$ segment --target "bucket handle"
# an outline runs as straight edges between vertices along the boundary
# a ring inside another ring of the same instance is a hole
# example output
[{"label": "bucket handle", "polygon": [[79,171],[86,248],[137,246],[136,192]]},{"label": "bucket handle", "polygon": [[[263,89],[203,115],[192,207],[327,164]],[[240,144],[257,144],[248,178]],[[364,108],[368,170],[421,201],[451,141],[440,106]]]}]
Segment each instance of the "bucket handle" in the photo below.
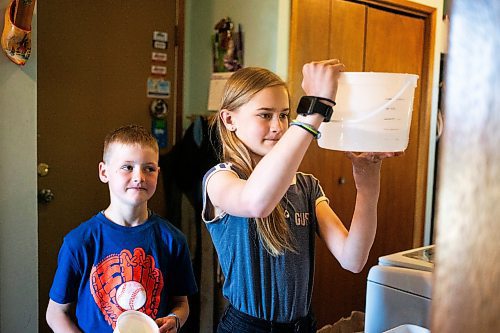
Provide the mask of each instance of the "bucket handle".
[{"label": "bucket handle", "polygon": [[[342,120],[342,122],[347,123],[356,123],[360,122],[377,114],[381,112],[394,102],[396,100],[402,96],[402,95],[408,87],[412,84],[412,80],[407,80],[406,84],[400,89],[401,90],[380,107],[357,118],[352,119],[348,119]],[[333,119],[330,121],[335,122],[340,122]]]}]

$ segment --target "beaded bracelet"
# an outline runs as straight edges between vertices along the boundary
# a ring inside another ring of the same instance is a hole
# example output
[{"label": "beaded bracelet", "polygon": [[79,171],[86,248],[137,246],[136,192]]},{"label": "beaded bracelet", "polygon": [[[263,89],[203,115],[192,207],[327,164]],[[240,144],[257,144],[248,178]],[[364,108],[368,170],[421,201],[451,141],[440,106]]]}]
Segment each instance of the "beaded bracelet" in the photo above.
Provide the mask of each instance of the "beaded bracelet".
[{"label": "beaded bracelet", "polygon": [[311,125],[306,123],[301,122],[296,120],[292,120],[290,126],[298,126],[302,128],[311,134],[312,134],[315,139],[319,139],[321,137],[321,133]]}]

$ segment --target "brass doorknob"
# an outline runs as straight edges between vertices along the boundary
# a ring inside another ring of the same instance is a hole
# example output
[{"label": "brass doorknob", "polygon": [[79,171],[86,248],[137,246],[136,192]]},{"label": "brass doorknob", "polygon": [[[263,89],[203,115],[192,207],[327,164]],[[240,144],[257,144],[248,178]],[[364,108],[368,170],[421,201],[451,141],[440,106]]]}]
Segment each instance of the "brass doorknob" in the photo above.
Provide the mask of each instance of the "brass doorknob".
[{"label": "brass doorknob", "polygon": [[38,191],[38,202],[43,203],[49,203],[54,200],[54,195],[52,191],[49,189],[40,189],[42,190]]},{"label": "brass doorknob", "polygon": [[45,163],[39,163],[37,167],[37,172],[40,177],[45,177],[49,172],[49,165]]}]

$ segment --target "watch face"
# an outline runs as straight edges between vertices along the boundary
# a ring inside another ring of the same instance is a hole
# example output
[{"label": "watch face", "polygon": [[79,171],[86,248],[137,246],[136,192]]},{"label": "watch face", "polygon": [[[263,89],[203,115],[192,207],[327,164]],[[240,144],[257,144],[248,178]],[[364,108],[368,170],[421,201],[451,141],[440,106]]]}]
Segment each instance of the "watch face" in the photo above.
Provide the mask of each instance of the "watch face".
[{"label": "watch face", "polygon": [[310,96],[303,96],[300,101],[297,109],[297,113],[300,114],[307,115],[316,113],[320,114],[324,116],[324,122],[328,122],[330,119],[333,112],[332,107],[321,102],[318,97]]},{"label": "watch face", "polygon": [[300,99],[299,103],[297,113],[302,114],[312,114],[311,105],[312,107],[313,101],[314,103],[313,97],[309,96],[304,96]]}]

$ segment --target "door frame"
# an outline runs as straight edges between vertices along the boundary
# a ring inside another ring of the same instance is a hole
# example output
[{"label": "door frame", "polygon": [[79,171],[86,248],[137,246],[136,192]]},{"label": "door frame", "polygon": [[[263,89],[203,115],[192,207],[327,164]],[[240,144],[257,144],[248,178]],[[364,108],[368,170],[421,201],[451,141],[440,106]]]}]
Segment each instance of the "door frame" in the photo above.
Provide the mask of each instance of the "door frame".
[{"label": "door frame", "polygon": [[184,68],[185,28],[185,0],[176,0],[176,26],[175,45],[177,49],[175,53],[176,55],[175,65],[176,69],[175,90],[176,94],[174,102],[174,111],[175,109],[174,123],[175,123],[173,127],[174,131],[172,146],[182,138],[183,132],[183,99],[184,77]]},{"label": "door frame", "polygon": [[[415,195],[416,198],[414,220],[413,241],[414,248],[422,245],[424,241],[424,233],[426,222],[426,209],[427,199],[428,176],[429,162],[432,160],[429,155],[430,150],[429,148],[431,136],[433,85],[435,54],[437,8],[417,3],[404,0],[344,0],[347,1],[357,3],[373,7],[412,15],[423,19],[425,28],[422,70],[422,76],[419,81],[421,85],[421,97],[419,125],[420,130],[427,135],[419,135],[417,146],[417,184],[427,184],[425,187],[417,187]],[[296,53],[301,47],[297,43],[298,26],[293,22],[297,22],[297,12],[293,10],[293,5],[292,3],[291,19],[290,40],[288,77],[295,80],[293,68],[295,64],[293,60],[297,58]]]}]

